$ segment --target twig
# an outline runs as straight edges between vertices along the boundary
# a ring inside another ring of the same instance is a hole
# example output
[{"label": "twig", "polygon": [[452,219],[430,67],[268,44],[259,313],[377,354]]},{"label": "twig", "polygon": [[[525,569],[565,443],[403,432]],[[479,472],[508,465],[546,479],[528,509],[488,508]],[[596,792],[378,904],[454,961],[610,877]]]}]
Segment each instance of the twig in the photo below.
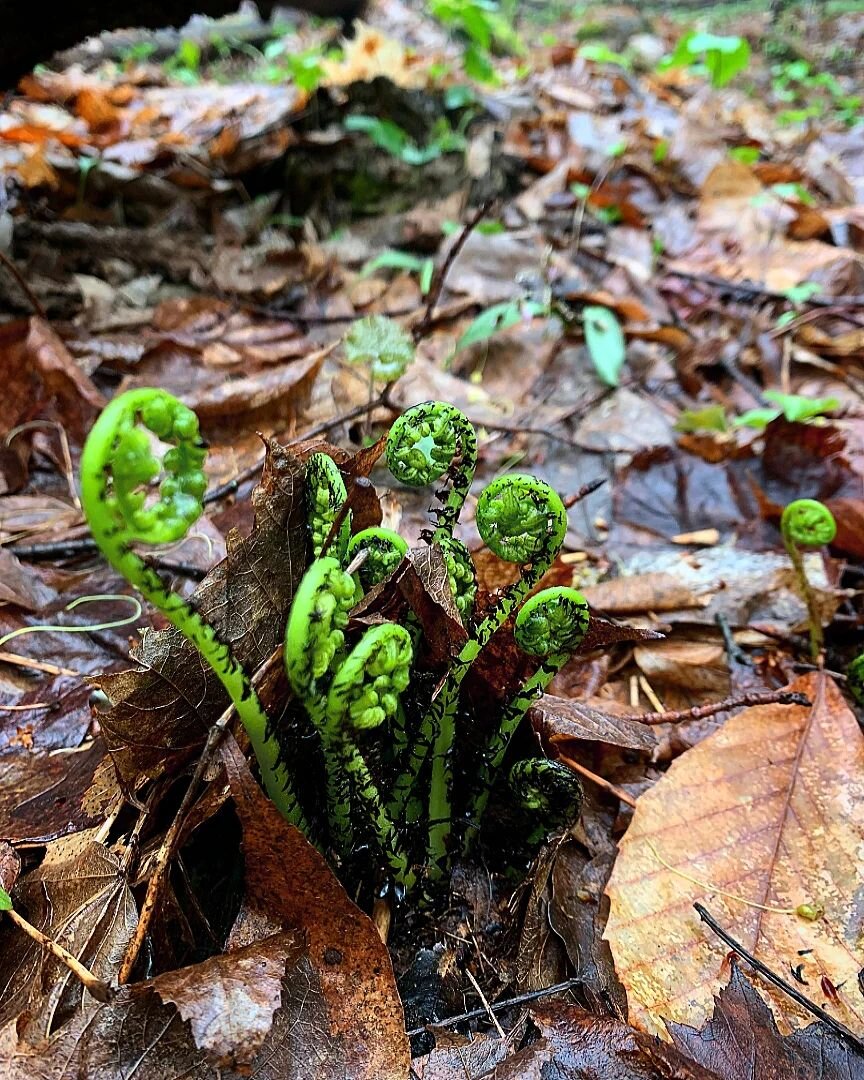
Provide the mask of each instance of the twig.
[{"label": "twig", "polygon": [[480,1000],[492,1024],[502,1040],[506,1040],[506,1035],[480,986],[472,972],[466,967],[465,972]]},{"label": "twig", "polygon": [[766,980],[784,992],[803,1008],[819,1019],[827,1026],[856,1048],[860,1052],[864,1052],[864,1042],[847,1027],[801,993],[793,986],[776,974],[765,964],[750,953],[720,926],[703,905],[697,902],[693,906],[703,922],[734,952],[747,962]]},{"label": "twig", "polygon": [[490,210],[494,200],[486,200],[465,222],[459,235],[451,246],[445,258],[435,273],[428,293],[426,307],[423,315],[412,331],[415,343],[426,336],[433,321],[434,311],[439,301],[449,271],[468,239],[471,233]]},{"label": "twig", "polygon": [[20,288],[25,295],[32,307],[34,312],[43,320],[48,321],[48,316],[46,311],[38,297],[36,296],[31,287],[13,261],[0,249],[0,262],[15,279]]},{"label": "twig", "polygon": [[[689,281],[745,298],[764,298],[788,303],[788,296],[752,282],[735,282],[710,274],[702,274],[674,269],[664,265],[663,271],[666,275]],[[840,297],[828,297],[812,296],[803,303],[814,307],[841,307],[854,308],[864,306],[864,295],[852,295]]]},{"label": "twig", "polygon": [[11,908],[6,914],[24,933],[59,960],[75,975],[95,999],[103,1003],[111,1001],[116,992],[109,984],[95,975],[64,947],[43,933]]},{"label": "twig", "polygon": [[[379,407],[394,408],[390,399],[392,384],[388,384],[374,400],[365,403],[314,426],[290,441],[288,445],[296,445],[325,433],[342,424],[372,412]],[[209,505],[236,492],[242,483],[255,477],[262,469],[265,459],[263,455],[259,460],[246,468],[234,478],[207,493],[203,500],[205,505]]]},{"label": "twig", "polygon": [[777,690],[779,691],[750,691],[713,703],[684,710],[628,714],[619,716],[619,719],[651,725],[701,719],[737,708],[775,704],[784,705],[811,706],[811,701],[802,693]]},{"label": "twig", "polygon": [[629,806],[635,808],[637,804],[637,800],[627,792],[586,768],[582,764],[566,757],[565,762],[567,766],[595,784],[610,793]]},{"label": "twig", "polygon": [[460,1023],[488,1015],[488,1012],[497,1013],[516,1006],[532,1002],[570,989],[582,981],[580,977],[574,977],[541,990],[531,992],[490,1004],[485,1008],[476,1009],[462,1013],[441,1021],[434,1021],[420,1027],[408,1030],[406,1033],[409,1038],[437,1028],[446,1028],[454,1026]]},{"label": "twig", "polygon": [[197,765],[177,812],[160,846],[142,906],[135,932],[126,949],[118,977],[119,984],[124,985],[129,979],[161,897],[161,891],[184,824],[206,770],[233,715],[234,709],[233,705],[227,708],[211,728]]},{"label": "twig", "polygon": [[21,667],[28,668],[52,675],[65,675],[79,677],[81,673],[72,669],[33,659],[3,650],[0,653],[0,661]]}]

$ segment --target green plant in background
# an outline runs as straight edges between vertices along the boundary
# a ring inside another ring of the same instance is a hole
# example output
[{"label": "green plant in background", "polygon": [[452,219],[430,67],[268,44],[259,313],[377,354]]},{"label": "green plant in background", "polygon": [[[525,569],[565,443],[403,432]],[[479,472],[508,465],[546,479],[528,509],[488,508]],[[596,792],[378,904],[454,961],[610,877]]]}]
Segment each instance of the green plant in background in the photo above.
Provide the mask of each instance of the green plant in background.
[{"label": "green plant in background", "polygon": [[799,589],[807,605],[811,653],[815,662],[822,651],[823,640],[822,622],[815,596],[804,566],[801,548],[819,548],[830,544],[835,538],[837,529],[835,520],[830,510],[821,502],[811,499],[799,499],[788,504],[782,513],[780,528],[785,547],[792,563]]},{"label": "green plant in background", "polygon": [[[119,395],[103,410],[89,434],[82,452],[80,472],[81,504],[93,537],[109,563],[192,642],[224,686],[249,736],[268,795],[286,819],[303,828],[305,824],[290,774],[281,757],[278,742],[269,730],[268,718],[247,674],[212,628],[183,597],[170,591],[157,573],[133,548],[133,544],[171,544],[182,538],[201,514],[207,482],[203,469],[206,453],[195,414],[170,394],[157,389],[138,389]],[[170,445],[161,461],[153,453],[150,435]],[[153,481],[161,477],[157,500],[150,493]]]},{"label": "green plant in background", "polygon": [[805,422],[816,419],[836,410],[841,406],[837,398],[811,398],[806,396],[785,394],[779,391],[765,390],[762,395],[767,401],[775,403],[777,408],[766,408],[750,410],[733,420],[733,425],[757,428],[763,428],[781,416],[789,422]]},{"label": "green plant in background", "polygon": [[384,383],[394,381],[402,376],[415,358],[415,349],[412,338],[394,320],[382,315],[373,315],[353,323],[344,340],[345,358],[351,363],[368,367],[372,379]]},{"label": "green plant in background", "polygon": [[599,306],[587,306],[582,313],[586,346],[596,371],[602,382],[608,386],[615,387],[619,386],[620,373],[626,359],[626,344],[622,328],[614,312],[610,309]]},{"label": "green plant in background", "polygon": [[430,288],[434,272],[434,260],[431,256],[421,257],[410,253],[392,249],[388,249],[365,263],[360,272],[360,278],[366,278],[381,269],[388,269],[401,270],[417,274],[421,293],[424,297]]},{"label": "green plant in background", "polygon": [[525,50],[511,20],[493,0],[428,0],[428,12],[444,25],[463,34],[467,41],[463,55],[464,68],[469,77],[481,82],[494,83],[497,79],[492,58],[494,50],[521,56]]},{"label": "green plant in background", "polygon": [[442,117],[432,126],[429,141],[422,147],[404,129],[391,120],[363,114],[353,114],[345,118],[344,127],[346,131],[364,134],[378,147],[408,165],[415,166],[425,165],[447,153],[462,152],[468,147],[463,131],[453,128],[446,117]]},{"label": "green plant in background", "polygon": [[671,56],[661,62],[661,68],[686,67],[703,64],[714,88],[721,88],[731,81],[734,77],[748,67],[750,58],[750,47],[746,39],[738,36],[723,36],[708,32],[692,31],[680,37]]},{"label": "green plant in background", "polygon": [[196,41],[189,39],[183,39],[172,57],[165,61],[164,68],[166,73],[178,81],[188,85],[197,85],[201,80],[201,62],[202,54],[201,47]]}]

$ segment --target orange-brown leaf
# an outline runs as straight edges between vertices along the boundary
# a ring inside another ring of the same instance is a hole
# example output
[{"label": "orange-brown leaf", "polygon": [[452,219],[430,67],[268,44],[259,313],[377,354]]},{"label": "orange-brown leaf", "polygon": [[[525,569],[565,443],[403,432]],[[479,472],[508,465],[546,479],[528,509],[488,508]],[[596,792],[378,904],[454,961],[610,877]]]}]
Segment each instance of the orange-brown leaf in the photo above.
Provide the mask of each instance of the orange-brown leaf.
[{"label": "orange-brown leaf", "polygon": [[[666,776],[641,797],[608,885],[611,908],[606,931],[619,975],[628,992],[631,1021],[663,1035],[665,1019],[699,1026],[711,1013],[713,994],[720,988],[726,947],[701,924],[692,904],[700,900],[738,941],[777,972],[788,976],[789,964],[802,964],[812,998],[856,1032],[864,1031],[864,1008],[857,986],[857,973],[864,963],[860,942],[862,903],[860,884],[861,852],[864,841],[864,738],[835,683],[820,672],[798,679],[789,689],[806,694],[814,704],[810,708],[772,705],[747,709],[674,762]],[[768,998],[781,1025],[799,1027],[806,1016],[787,999],[771,991]],[[792,909],[803,903],[824,905],[824,916],[814,921],[759,908]],[[841,988],[838,1003],[827,1002],[819,989],[822,975]]]}]

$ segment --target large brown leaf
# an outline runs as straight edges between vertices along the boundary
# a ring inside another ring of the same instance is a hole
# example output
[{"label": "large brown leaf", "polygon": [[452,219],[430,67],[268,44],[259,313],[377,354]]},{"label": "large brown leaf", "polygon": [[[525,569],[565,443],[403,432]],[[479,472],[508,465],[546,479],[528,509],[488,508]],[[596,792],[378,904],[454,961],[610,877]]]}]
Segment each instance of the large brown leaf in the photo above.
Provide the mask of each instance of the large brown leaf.
[{"label": "large brown leaf", "polygon": [[[654,787],[641,796],[609,882],[611,909],[606,931],[620,977],[628,992],[631,1019],[639,1026],[664,1035],[666,1019],[698,1025],[710,1014],[713,993],[718,989],[726,948],[700,923],[692,902],[702,900],[724,927],[757,957],[781,974],[798,962],[814,999],[858,1033],[864,1029],[864,1009],[856,978],[864,963],[860,942],[862,910],[860,853],[864,844],[864,737],[833,680],[817,672],[796,681],[789,689],[806,694],[813,707],[763,706],[745,710],[677,760]],[[785,995],[765,991],[777,1017],[794,1028],[808,1019]],[[814,921],[768,909],[793,909],[803,903],[824,904],[824,916]],[[822,976],[839,988],[837,1003],[826,999],[819,987]]]},{"label": "large brown leaf", "polygon": [[[281,640],[291,600],[304,568],[306,543],[302,488],[302,466],[291,452],[270,440],[261,483],[252,496],[257,521],[251,535],[245,540],[234,534],[228,536],[228,553],[196,590],[193,598],[199,613],[213,625],[221,639],[230,645],[235,656],[250,672],[266,659]],[[133,655],[140,668],[100,677],[99,684],[113,704],[99,719],[118,771],[128,783],[160,773],[172,759],[184,758],[200,746],[213,722],[227,706],[227,697],[215,675],[201,659],[196,649],[174,628],[158,632],[146,632]]]},{"label": "large brown leaf", "polygon": [[322,857],[294,827],[285,822],[255,782],[235,741],[228,739],[222,752],[232,796],[242,825],[247,884],[247,897],[231,936],[229,947],[246,945],[272,933],[275,925],[297,932],[306,943],[307,984],[295,983],[288,1001],[283,995],[284,1024],[274,1036],[289,1041],[294,1048],[283,1061],[281,1071],[260,1074],[283,1080],[404,1080],[408,1071],[409,1053],[402,1010],[388,953],[371,920],[352,903]]}]

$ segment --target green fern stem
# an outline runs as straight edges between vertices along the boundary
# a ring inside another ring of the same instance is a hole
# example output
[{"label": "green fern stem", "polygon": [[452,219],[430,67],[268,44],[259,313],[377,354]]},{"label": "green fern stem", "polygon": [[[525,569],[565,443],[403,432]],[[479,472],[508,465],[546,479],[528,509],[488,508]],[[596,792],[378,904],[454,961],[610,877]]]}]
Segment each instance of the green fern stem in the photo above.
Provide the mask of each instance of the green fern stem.
[{"label": "green fern stem", "polygon": [[423,748],[430,740],[432,757],[428,809],[427,875],[431,881],[440,879],[447,869],[449,840],[452,829],[452,755],[461,685],[478,655],[548,570],[563,545],[567,528],[567,514],[561,499],[550,486],[531,475],[511,474],[498,478],[485,488],[478,501],[476,520],[481,537],[494,554],[506,561],[522,566],[521,579],[507,588],[498,602],[479,623],[452,666],[442,689],[421,723],[420,745],[411,757],[415,778],[426,752]]},{"label": "green fern stem", "polygon": [[[169,590],[157,573],[132,549],[134,543],[157,544],[173,543],[182,538],[202,512],[206,480],[203,469],[206,453],[195,414],[170,394],[158,389],[136,389],[117,396],[101,413],[86,440],[81,457],[81,503],[93,537],[109,563],[178,629],[198,650],[225,688],[248,734],[267,793],[285,818],[305,830],[306,824],[296,796],[293,781],[281,757],[278,742],[268,731],[268,718],[247,674],[212,628],[187,600]],[[142,427],[170,446],[161,462],[154,456],[147,433]],[[158,501],[148,501],[148,487],[162,474]]]},{"label": "green fern stem", "polygon": [[513,736],[526,713],[542,694],[555,676],[569,660],[587,632],[589,621],[588,605],[581,593],[569,587],[555,587],[543,590],[528,599],[520,610],[515,620],[514,635],[517,644],[525,653],[543,658],[540,665],[504,708],[499,724],[487,743],[480,760],[475,791],[467,810],[468,831],[463,842],[463,854],[467,854],[472,845],[487,805],[495,777],[504,759]]}]

